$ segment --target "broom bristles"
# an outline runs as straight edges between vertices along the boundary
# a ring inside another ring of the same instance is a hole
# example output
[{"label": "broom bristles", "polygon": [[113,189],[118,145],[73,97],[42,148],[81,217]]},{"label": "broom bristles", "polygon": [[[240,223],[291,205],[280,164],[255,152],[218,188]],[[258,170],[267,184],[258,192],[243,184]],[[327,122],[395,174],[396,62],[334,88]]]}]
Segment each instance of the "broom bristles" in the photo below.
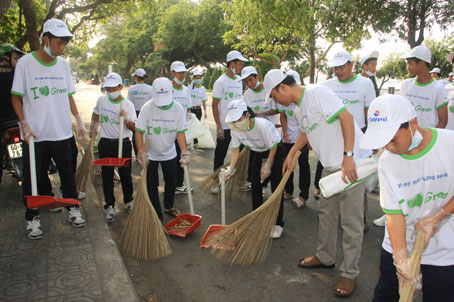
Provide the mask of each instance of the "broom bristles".
[{"label": "broom bristles", "polygon": [[236,166],[237,167],[236,171],[226,182],[225,190],[227,198],[237,200],[241,199],[245,199],[246,195],[244,190],[240,190],[245,184],[247,179],[248,173],[249,162],[250,154],[250,150],[245,146],[241,152],[240,152],[238,160]]},{"label": "broom bristles", "polygon": [[92,164],[94,160],[94,155],[93,148],[96,137],[92,137],[83,157],[81,162],[77,168],[75,175],[76,185],[76,190],[79,194],[79,192],[86,192],[88,184],[93,182],[94,174],[94,170]]},{"label": "broom bristles", "polygon": [[220,167],[213,173],[207,177],[198,184],[198,187],[204,192],[208,194],[209,193],[210,193],[213,188],[219,183],[218,179],[219,173],[222,171],[220,170],[226,168],[229,164],[228,162]]},{"label": "broom bristles", "polygon": [[277,218],[284,188],[290,175],[295,167],[301,153],[299,150],[293,159],[290,169],[286,171],[279,185],[266,202],[258,208],[244,217],[238,220],[223,230],[209,238],[207,243],[211,246],[224,246],[224,249],[212,249],[212,253],[220,260],[233,264],[240,264],[244,265],[255,264],[261,264],[266,260],[272,241],[271,232]]},{"label": "broom bristles", "polygon": [[168,240],[164,232],[164,228],[155,211],[150,201],[147,190],[146,179],[146,167],[142,172],[141,181],[135,196],[134,207],[129,215],[120,239],[120,249],[127,254],[139,260],[152,260],[167,256],[172,253]]}]

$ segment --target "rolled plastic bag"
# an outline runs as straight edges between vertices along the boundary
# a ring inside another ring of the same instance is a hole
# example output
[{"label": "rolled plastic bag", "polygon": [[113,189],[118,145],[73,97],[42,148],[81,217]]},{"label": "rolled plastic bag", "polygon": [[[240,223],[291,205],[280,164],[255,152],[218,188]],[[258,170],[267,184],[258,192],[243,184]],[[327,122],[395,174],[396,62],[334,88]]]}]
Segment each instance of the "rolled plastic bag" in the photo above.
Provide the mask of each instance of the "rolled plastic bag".
[{"label": "rolled plastic bag", "polygon": [[358,179],[356,182],[347,184],[343,182],[341,176],[343,171],[339,171],[323,178],[320,180],[319,184],[321,192],[325,198],[329,198],[333,196],[349,189],[364,181],[367,177],[371,175],[377,171],[377,163],[372,157],[355,164],[357,168]]},{"label": "rolled plastic bag", "polygon": [[188,121],[187,122],[187,127],[189,129],[185,132],[186,138],[186,140],[188,144],[192,142],[194,140],[193,139],[201,137],[204,133],[204,129],[201,123],[193,113],[189,113],[190,117]]},{"label": "rolled plastic bag", "polygon": [[366,193],[369,193],[375,190],[379,183],[378,173],[376,172],[372,174],[365,180],[365,189]]},{"label": "rolled plastic bag", "polygon": [[203,135],[198,138],[198,147],[200,148],[213,149],[215,148],[215,144],[210,131],[206,123],[206,121],[202,121],[202,123],[201,123],[204,129],[204,131]]}]

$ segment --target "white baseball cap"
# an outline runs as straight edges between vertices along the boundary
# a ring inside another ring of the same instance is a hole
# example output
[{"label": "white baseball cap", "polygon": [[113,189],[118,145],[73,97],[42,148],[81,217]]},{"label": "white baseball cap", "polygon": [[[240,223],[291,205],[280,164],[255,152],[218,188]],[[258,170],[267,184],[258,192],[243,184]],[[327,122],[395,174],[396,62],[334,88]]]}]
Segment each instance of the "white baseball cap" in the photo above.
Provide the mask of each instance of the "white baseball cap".
[{"label": "white baseball cap", "polygon": [[164,77],[160,77],[160,78],[155,79],[152,84],[152,100],[156,106],[165,106],[169,105],[172,101],[173,97],[173,90],[172,83],[169,79]]},{"label": "white baseball cap", "polygon": [[386,94],[375,99],[371,104],[368,111],[368,126],[364,136],[360,143],[360,147],[364,149],[378,149],[387,145],[392,139],[399,129],[401,124],[407,122],[416,117],[416,113],[410,101],[402,96],[390,94]]},{"label": "white baseball cap", "polygon": [[258,73],[256,69],[252,66],[246,66],[248,67],[244,67],[241,72],[241,76],[240,80],[244,80],[245,79],[251,75],[253,74],[257,75]]},{"label": "white baseball cap", "polygon": [[59,19],[49,19],[44,23],[42,33],[40,37],[42,39],[44,33],[48,32],[57,37],[69,37],[73,38],[74,36],[68,29],[68,28],[65,22]]},{"label": "white baseball cap", "polygon": [[336,53],[333,58],[329,64],[329,67],[336,67],[341,66],[350,61],[351,62],[352,62],[352,58],[349,52],[343,50]]},{"label": "white baseball cap", "polygon": [[450,72],[449,75],[450,76],[454,76],[454,72]]},{"label": "white baseball cap", "polygon": [[441,71],[440,68],[436,68],[438,67],[434,68],[429,72],[432,73],[439,73],[440,75]]},{"label": "white baseball cap", "polygon": [[294,70],[291,69],[289,70],[285,73],[286,76],[290,75],[291,76],[295,79],[295,82],[299,85],[301,85],[301,81],[299,73]]},{"label": "white baseball cap", "polygon": [[146,77],[147,75],[144,69],[140,68],[138,69],[132,74],[130,75],[133,76]]},{"label": "white baseball cap", "polygon": [[373,51],[367,55],[366,55],[362,57],[361,56],[360,62],[361,67],[368,59],[378,59],[379,53],[380,52],[373,50],[375,51]]},{"label": "white baseball cap", "polygon": [[414,47],[408,54],[401,57],[402,58],[407,59],[412,58],[416,58],[426,62],[430,64],[431,62],[431,54],[430,49],[423,45],[419,45],[419,46]]},{"label": "white baseball cap", "polygon": [[265,90],[265,104],[269,103],[271,101],[270,94],[272,90],[273,89],[283,81],[286,77],[284,73],[281,70],[277,69],[273,69],[269,71],[268,71],[264,78],[264,82],[263,83]]},{"label": "white baseball cap", "polygon": [[120,75],[116,73],[110,73],[104,78],[104,82],[102,86],[103,88],[110,87],[116,87],[120,85],[122,85],[122,79]]},{"label": "white baseball cap", "polygon": [[188,71],[185,66],[183,62],[179,61],[173,61],[170,67],[170,71],[179,72],[186,72]]},{"label": "white baseball cap", "polygon": [[229,102],[227,109],[227,114],[225,120],[226,123],[230,122],[234,122],[239,120],[245,111],[247,111],[247,107],[246,102],[240,99],[236,99],[238,100],[233,100]]},{"label": "white baseball cap", "polygon": [[454,53],[450,53],[452,54],[448,54],[446,57],[447,61],[452,64],[453,62],[454,57]]},{"label": "white baseball cap", "polygon": [[235,60],[239,60],[245,62],[249,61],[248,60],[242,56],[240,52],[235,50],[233,50],[228,53],[227,54],[227,58],[226,62],[229,62]]},{"label": "white baseball cap", "polygon": [[201,71],[197,70],[195,72],[194,70],[193,77],[198,76],[203,76],[203,73]]}]

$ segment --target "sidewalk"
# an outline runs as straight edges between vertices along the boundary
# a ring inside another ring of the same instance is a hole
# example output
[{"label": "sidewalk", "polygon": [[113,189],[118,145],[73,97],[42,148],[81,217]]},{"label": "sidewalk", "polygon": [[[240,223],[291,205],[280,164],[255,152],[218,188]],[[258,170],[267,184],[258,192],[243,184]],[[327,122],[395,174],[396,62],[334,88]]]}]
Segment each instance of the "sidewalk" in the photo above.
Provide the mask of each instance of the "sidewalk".
[{"label": "sidewalk", "polygon": [[92,191],[87,193],[87,199],[83,201],[83,213],[87,223],[84,228],[75,228],[66,220],[67,212],[41,212],[40,216],[44,237],[39,240],[30,240],[26,235],[26,226],[24,218],[24,207],[21,197],[21,189],[10,175],[5,174],[0,189],[0,301],[123,301],[138,301],[137,295],[117,247],[106,224],[103,213],[96,204],[96,194]]}]

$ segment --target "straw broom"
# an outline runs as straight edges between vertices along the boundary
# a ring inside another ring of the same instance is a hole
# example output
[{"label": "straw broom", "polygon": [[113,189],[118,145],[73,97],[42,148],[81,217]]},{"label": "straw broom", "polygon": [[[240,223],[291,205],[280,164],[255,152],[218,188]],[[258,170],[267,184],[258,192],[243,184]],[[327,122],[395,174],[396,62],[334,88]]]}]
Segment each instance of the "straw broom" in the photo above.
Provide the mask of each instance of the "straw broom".
[{"label": "straw broom", "polygon": [[94,160],[94,155],[93,148],[96,138],[95,136],[92,136],[88,146],[84,153],[83,157],[81,162],[76,170],[75,176],[76,182],[76,190],[79,194],[79,192],[86,192],[88,184],[93,182],[93,177],[94,179],[95,172],[93,168],[92,163]]},{"label": "straw broom", "polygon": [[226,182],[225,192],[228,198],[236,200],[241,199],[245,199],[246,195],[244,190],[240,190],[238,189],[244,187],[248,174],[248,168],[249,164],[250,152],[249,148],[244,147],[242,151],[240,152],[238,160],[236,166],[237,167],[236,171]]},{"label": "straw broom", "polygon": [[267,201],[258,208],[244,217],[238,220],[225,229],[209,238],[207,243],[211,246],[224,246],[224,249],[212,249],[212,254],[217,254],[216,257],[231,264],[239,264],[246,265],[263,263],[266,259],[272,242],[271,235],[272,228],[275,224],[279,210],[282,194],[288,179],[295,167],[301,153],[299,150],[293,159],[291,166],[284,175],[279,185]]},{"label": "straw broom", "polygon": [[142,170],[141,180],[134,199],[135,201],[133,209],[129,215],[120,239],[120,249],[127,254],[139,260],[152,260],[167,256],[172,253],[166,236],[164,232],[164,228],[155,211],[150,201],[147,190],[147,181],[146,183],[147,167]]},{"label": "straw broom", "polygon": [[[425,248],[425,240],[426,234],[422,230],[418,230],[416,238],[413,247],[412,255],[411,255],[410,259],[411,273],[413,277],[418,277],[420,271],[420,267],[422,255]],[[405,281],[402,290],[401,290],[399,302],[409,302],[413,301],[414,289],[415,291],[414,285],[407,281]]]},{"label": "straw broom", "polygon": [[226,168],[229,164],[228,162],[220,167],[213,173],[200,182],[198,186],[203,192],[207,193],[207,194],[211,192],[211,191],[219,182],[218,177],[221,170],[222,169]]}]

